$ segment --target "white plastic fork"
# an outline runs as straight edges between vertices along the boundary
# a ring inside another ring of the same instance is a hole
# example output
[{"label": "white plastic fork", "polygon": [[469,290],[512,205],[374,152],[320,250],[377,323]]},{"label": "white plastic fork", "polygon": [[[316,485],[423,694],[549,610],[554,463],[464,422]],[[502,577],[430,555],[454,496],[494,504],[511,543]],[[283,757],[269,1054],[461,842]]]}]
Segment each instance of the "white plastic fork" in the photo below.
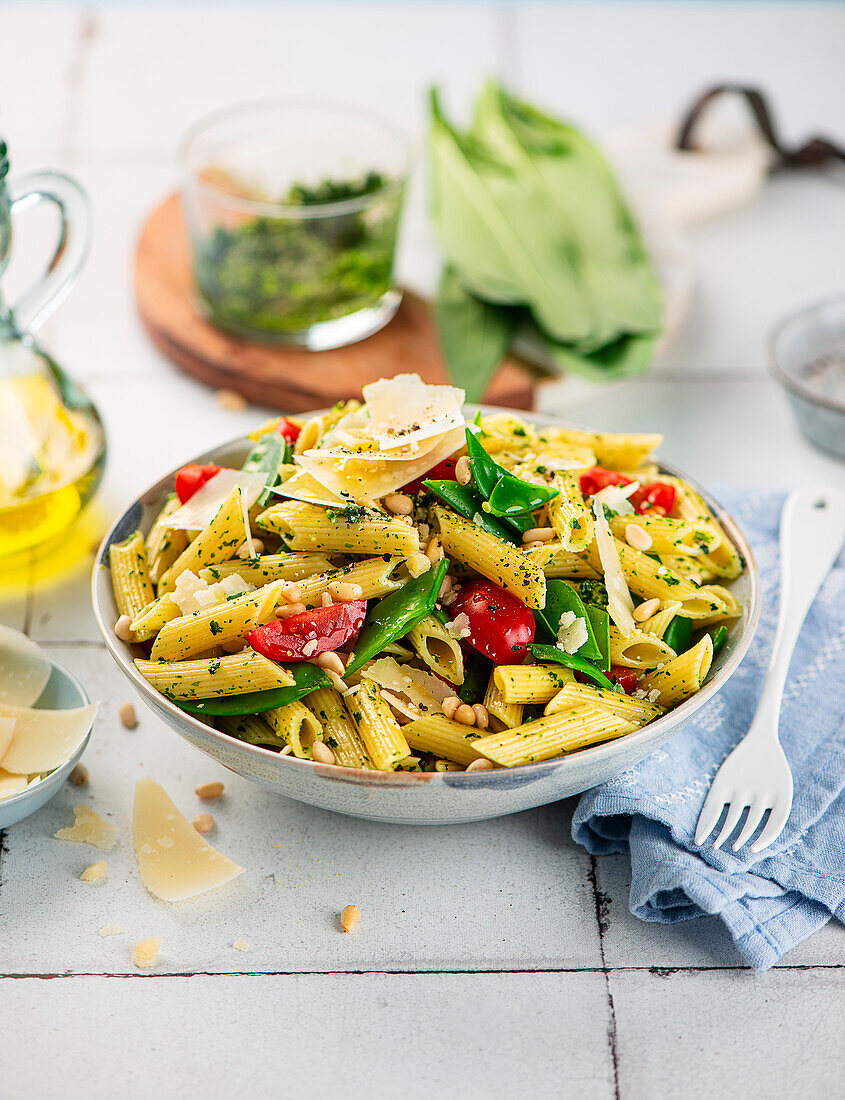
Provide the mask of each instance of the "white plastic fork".
[{"label": "white plastic fork", "polygon": [[782,699],[792,655],[808,610],[845,541],[845,494],[834,488],[824,487],[813,490],[800,488],[790,493],[782,512],[780,528],[781,573],[779,620],[775,639],[758,706],[749,731],[723,762],[715,777],[700,814],[695,833],[695,843],[700,847],[716,827],[727,804],[727,817],[711,847],[718,850],[732,835],[747,807],[749,814],[731,849],[737,852],[754,834],[768,811],[770,815],[761,833],[749,849],[756,854],[773,844],[788,821],[793,799],[792,771],[779,741],[778,728]]}]

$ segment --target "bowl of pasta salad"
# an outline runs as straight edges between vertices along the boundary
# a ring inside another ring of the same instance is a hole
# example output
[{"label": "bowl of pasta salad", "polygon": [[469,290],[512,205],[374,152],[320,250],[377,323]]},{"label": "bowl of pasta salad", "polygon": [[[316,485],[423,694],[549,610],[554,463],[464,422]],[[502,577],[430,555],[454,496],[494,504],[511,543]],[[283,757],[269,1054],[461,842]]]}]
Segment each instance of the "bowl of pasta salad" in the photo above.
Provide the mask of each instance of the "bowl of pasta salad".
[{"label": "bowl of pasta salad", "polygon": [[365,386],[361,398],[300,418],[279,417],[167,474],[125,510],[104,540],[93,575],[93,606],[107,646],[144,701],[184,738],[237,773],[295,799],[354,816],[403,823],[450,823],[496,816],[551,802],[611,779],[661,745],[696,714],[735,670],[749,646],[759,616],[759,576],[747,543],[733,520],[694,481],[654,458],[660,435],[595,433],[540,416],[463,405],[463,391],[400,375]]}]

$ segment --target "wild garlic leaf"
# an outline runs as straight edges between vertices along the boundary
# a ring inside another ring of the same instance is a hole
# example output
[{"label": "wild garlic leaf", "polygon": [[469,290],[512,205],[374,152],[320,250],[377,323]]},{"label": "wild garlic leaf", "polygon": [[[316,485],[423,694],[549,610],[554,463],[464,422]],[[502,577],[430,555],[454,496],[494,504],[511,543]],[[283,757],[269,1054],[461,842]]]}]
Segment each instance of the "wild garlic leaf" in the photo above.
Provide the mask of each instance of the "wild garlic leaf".
[{"label": "wild garlic leaf", "polygon": [[486,302],[469,293],[464,287],[454,269],[448,266],[442,272],[436,309],[436,316],[441,346],[450,375],[454,382],[465,389],[467,400],[471,402],[480,401],[493,374],[506,355],[516,326],[518,311],[514,308]]}]

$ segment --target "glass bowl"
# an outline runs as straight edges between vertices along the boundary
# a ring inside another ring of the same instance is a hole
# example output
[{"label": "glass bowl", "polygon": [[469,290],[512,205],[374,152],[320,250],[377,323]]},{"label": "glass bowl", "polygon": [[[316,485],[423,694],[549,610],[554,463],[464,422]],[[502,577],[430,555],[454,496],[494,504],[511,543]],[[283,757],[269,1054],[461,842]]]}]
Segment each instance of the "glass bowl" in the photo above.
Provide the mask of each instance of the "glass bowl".
[{"label": "glass bowl", "polygon": [[402,295],[392,282],[396,243],[410,156],[405,138],[388,123],[364,111],[317,101],[263,101],[227,109],[199,121],[182,140],[183,198],[193,257],[195,284],[203,311],[216,325],[241,336],[269,343],[293,344],[317,351],[356,342],[383,327],[395,313]]},{"label": "glass bowl", "polygon": [[771,336],[769,348],[771,373],[785,391],[801,432],[814,445],[841,458],[845,458],[845,297],[826,300],[792,314],[778,325]]}]

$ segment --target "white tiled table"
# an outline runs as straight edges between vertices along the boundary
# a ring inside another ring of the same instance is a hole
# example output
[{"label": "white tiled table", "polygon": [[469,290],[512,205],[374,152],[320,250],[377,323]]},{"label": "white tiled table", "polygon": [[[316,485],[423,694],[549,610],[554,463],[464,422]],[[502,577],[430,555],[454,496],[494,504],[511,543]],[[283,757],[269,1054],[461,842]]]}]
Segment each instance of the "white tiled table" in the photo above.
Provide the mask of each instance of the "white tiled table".
[{"label": "white tiled table", "polygon": [[[116,710],[131,694],[101,645],[87,604],[88,552],[62,580],[0,592],[0,621],[23,627],[84,680],[103,705],[86,761],[92,777],[84,798],[122,827],[104,885],[85,886],[77,875],[97,853],[50,839],[81,794],[71,787],[31,820],[6,832],[0,850],[0,1093],[10,1096],[194,1096],[541,1097],[611,1098],[842,1095],[845,932],[832,924],[763,977],[749,973],[712,920],[668,928],[641,924],[628,913],[625,860],[592,860],[569,840],[570,807],[565,804],[465,827],[414,829],[361,823],[274,798],[204,759],[144,710],[135,733],[121,728]],[[673,114],[702,86],[724,76],[759,82],[773,90],[790,138],[818,128],[845,135],[845,15],[837,5],[372,5],[86,6],[0,5],[0,123],[19,169],[53,163],[79,174],[93,197],[97,228],[92,258],[75,294],[42,334],[49,348],[86,384],[105,415],[111,456],[100,500],[75,541],[86,548],[119,506],[169,466],[256,423],[262,412],[225,413],[204,389],[174,372],[145,341],[134,313],[131,284],[132,245],[143,213],[175,182],[172,148],[187,123],[214,106],[267,94],[323,94],[376,106],[417,133],[423,124],[425,86],[436,79],[459,108],[489,73],[602,133],[644,118]],[[690,242],[698,282],[691,317],[658,370],[645,380],[594,390],[566,382],[543,391],[542,408],[598,428],[663,430],[666,456],[705,480],[788,486],[817,477],[841,483],[844,468],[803,444],[764,369],[764,332],[781,312],[815,296],[845,289],[845,188],[828,177],[774,181],[758,203],[699,230]],[[214,840],[249,871],[236,883],[196,903],[167,907],[147,896],[135,872],[127,833],[133,785],[145,773],[159,778],[185,812],[196,813],[195,784],[218,776],[227,782]],[[404,279],[426,289],[436,268],[418,185],[407,216],[401,262]],[[155,933],[165,941],[157,968],[141,976],[130,963],[131,941]],[[355,935],[339,935],[336,913],[350,901],[364,914]],[[103,924],[122,924],[126,935],[101,940]],[[238,937],[251,944],[245,955],[230,947]]]}]

